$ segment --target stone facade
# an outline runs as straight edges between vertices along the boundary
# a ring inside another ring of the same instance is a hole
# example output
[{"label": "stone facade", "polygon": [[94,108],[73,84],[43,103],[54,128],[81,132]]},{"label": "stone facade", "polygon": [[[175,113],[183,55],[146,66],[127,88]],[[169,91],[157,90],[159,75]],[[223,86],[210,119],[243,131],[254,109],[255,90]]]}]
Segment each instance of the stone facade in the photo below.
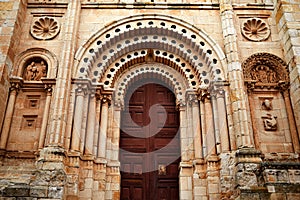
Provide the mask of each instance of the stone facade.
[{"label": "stone facade", "polygon": [[155,0],[147,1],[119,0],[6,0],[0,2],[0,104],[0,199],[120,199],[121,181],[121,165],[119,157],[120,126],[127,92],[137,83],[150,79],[165,85],[174,93],[179,114],[180,134],[179,199],[262,199],[296,200],[300,198],[300,52],[300,2],[296,0],[186,0]]}]

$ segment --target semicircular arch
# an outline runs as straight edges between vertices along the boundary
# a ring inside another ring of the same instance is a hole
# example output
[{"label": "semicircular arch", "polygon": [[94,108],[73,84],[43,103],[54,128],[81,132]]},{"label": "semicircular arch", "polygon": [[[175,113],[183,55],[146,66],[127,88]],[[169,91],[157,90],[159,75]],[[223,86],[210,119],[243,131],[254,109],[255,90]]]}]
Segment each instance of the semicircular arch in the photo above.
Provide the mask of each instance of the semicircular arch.
[{"label": "semicircular arch", "polygon": [[124,101],[127,90],[130,86],[131,89],[136,82],[145,84],[150,82],[153,83],[160,83],[168,87],[175,94],[176,98],[177,104],[181,103],[185,104],[184,94],[185,96],[186,91],[189,87],[188,81],[176,70],[165,65],[160,63],[146,63],[141,64],[137,64],[129,68],[122,74],[118,78],[116,86],[116,89],[114,93],[114,103],[118,105],[124,105]]},{"label": "semicircular arch", "polygon": [[[101,30],[97,33],[85,44],[80,48],[76,55],[76,59],[79,61],[73,77],[82,78],[89,78],[93,80],[104,80],[102,78],[113,63],[119,59],[124,59],[123,63],[130,62],[131,58],[127,58],[129,52],[134,52],[145,49],[155,49],[155,52],[160,51],[167,52],[167,56],[172,55],[176,55],[175,62],[177,58],[187,63],[192,67],[195,73],[194,77],[205,73],[210,81],[217,81],[226,79],[224,71],[225,56],[220,47],[206,34],[201,30],[181,20],[162,15],[140,15],[120,20]],[[161,55],[162,59],[171,59]]]}]

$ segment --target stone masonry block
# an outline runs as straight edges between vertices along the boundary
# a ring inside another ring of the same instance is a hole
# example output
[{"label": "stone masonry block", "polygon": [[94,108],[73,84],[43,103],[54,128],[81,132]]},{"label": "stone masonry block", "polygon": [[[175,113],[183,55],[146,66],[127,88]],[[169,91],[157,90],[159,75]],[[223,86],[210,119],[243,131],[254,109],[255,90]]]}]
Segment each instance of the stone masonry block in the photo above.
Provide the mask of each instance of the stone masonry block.
[{"label": "stone masonry block", "polygon": [[48,187],[38,186],[30,188],[30,196],[33,197],[47,197],[48,193]]},{"label": "stone masonry block", "polygon": [[21,185],[17,185],[13,186],[10,186],[4,189],[3,194],[3,196],[14,197],[24,197],[29,196],[29,186],[23,185],[25,186]]}]

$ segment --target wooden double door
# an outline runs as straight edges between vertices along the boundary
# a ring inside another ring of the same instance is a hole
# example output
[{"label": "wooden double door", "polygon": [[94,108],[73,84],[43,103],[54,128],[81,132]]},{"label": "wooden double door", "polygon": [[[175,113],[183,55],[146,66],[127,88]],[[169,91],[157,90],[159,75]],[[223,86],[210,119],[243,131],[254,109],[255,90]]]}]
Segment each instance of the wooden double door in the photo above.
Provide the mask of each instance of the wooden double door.
[{"label": "wooden double door", "polygon": [[179,120],[179,115],[176,109],[175,98],[174,94],[164,86],[157,84],[146,84],[136,89],[127,97],[129,102],[122,113],[121,120],[120,150],[121,172],[121,200],[174,200],[179,199],[179,171],[180,153]]}]

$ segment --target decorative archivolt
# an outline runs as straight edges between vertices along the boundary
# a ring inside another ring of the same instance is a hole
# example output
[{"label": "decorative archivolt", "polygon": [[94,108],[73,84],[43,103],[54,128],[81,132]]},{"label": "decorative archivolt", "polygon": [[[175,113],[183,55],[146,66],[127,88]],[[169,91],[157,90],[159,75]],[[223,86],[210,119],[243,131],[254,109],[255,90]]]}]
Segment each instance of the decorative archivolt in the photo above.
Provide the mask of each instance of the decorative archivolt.
[{"label": "decorative archivolt", "polygon": [[[176,19],[161,15],[143,15],[127,18],[119,21],[100,31],[91,38],[77,53],[76,57],[79,61],[78,68],[73,77],[82,78],[89,78],[95,83],[99,81],[111,87],[115,87],[113,85],[115,78],[107,78],[107,74],[112,73],[108,70],[114,70],[117,62],[117,68],[124,70],[126,63],[132,64],[144,59],[145,56],[138,53],[152,48],[154,55],[155,61],[169,65],[170,67],[177,66],[179,71],[183,76],[187,76],[185,66],[191,66],[192,76],[202,80],[201,84],[207,84],[211,81],[225,80],[225,75],[223,67],[225,60],[225,56],[217,44],[209,38],[206,34],[192,26]],[[113,77],[111,74],[109,77]]]},{"label": "decorative archivolt", "polygon": [[118,77],[116,89],[114,96],[115,104],[120,106],[124,105],[125,94],[129,85],[132,87],[132,84],[140,83],[159,83],[163,84],[169,88],[173,91],[176,97],[178,103],[184,104],[185,101],[184,96],[189,84],[183,76],[177,71],[165,65],[157,63],[149,63],[147,64],[138,64],[130,68],[120,76]]},{"label": "decorative archivolt", "polygon": [[289,79],[288,75],[287,66],[283,60],[276,56],[268,53],[256,53],[251,56],[243,62],[244,78],[247,85],[249,89],[260,88],[278,88],[285,89],[289,83]]}]

